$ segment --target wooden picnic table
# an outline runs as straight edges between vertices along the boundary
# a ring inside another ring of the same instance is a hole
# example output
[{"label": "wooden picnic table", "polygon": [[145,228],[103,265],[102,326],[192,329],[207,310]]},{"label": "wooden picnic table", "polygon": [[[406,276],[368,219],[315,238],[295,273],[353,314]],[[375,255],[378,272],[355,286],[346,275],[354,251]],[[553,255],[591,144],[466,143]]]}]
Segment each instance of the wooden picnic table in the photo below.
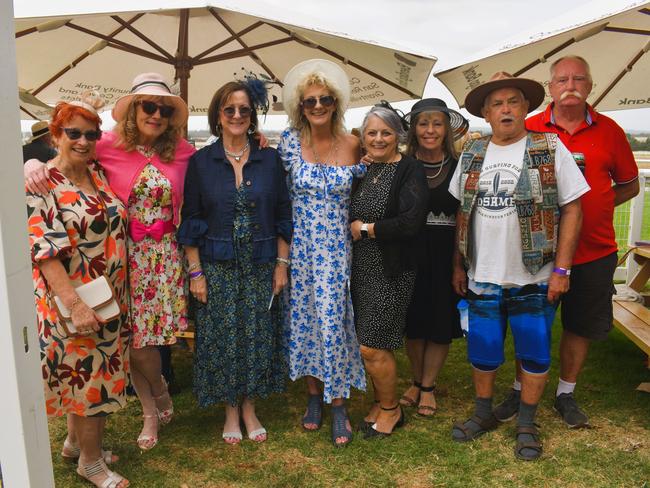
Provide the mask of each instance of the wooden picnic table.
[{"label": "wooden picnic table", "polygon": [[[614,318],[614,325],[620,330],[641,349],[649,356],[649,361],[648,365],[650,368],[650,310],[641,303],[615,300],[613,304]],[[638,292],[641,292],[650,278],[650,246],[638,246],[632,250],[633,254],[633,258],[639,265],[639,269],[627,286]]]}]

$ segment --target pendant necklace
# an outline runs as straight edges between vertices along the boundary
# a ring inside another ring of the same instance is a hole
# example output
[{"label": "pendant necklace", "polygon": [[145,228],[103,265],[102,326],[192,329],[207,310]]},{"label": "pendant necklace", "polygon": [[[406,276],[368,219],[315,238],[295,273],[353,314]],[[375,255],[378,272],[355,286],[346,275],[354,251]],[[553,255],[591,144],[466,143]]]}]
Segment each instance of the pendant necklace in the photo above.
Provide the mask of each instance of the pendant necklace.
[{"label": "pendant necklace", "polygon": [[380,178],[389,166],[390,165],[395,163],[391,163],[387,162],[385,163],[381,163],[379,164],[384,164],[384,166],[379,172],[377,175],[373,177],[372,182],[373,184],[377,184],[378,183]]},{"label": "pendant necklace", "polygon": [[239,153],[235,152],[231,152],[224,146],[224,150],[226,155],[232,158],[238,163],[240,162],[243,156],[248,149],[249,147],[249,141],[247,141],[245,145]]},{"label": "pendant necklace", "polygon": [[326,164],[326,162],[331,158],[332,154],[336,152],[337,146],[335,145],[337,138],[335,137],[332,141],[330,147],[330,148],[325,159],[321,161],[319,156],[313,144],[313,141],[310,142],[310,148],[313,154],[316,163],[321,163]]}]

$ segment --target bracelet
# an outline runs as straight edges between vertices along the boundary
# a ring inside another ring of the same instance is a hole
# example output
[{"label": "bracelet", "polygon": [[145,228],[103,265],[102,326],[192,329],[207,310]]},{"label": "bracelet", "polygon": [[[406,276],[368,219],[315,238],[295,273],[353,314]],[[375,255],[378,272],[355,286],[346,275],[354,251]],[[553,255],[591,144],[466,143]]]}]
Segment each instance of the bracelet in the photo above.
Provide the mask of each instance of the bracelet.
[{"label": "bracelet", "polygon": [[74,307],[82,302],[81,298],[78,295],[74,298],[73,299],[69,308],[70,311],[72,311]]},{"label": "bracelet", "polygon": [[190,280],[197,280],[202,277],[204,276],[204,274],[202,270],[200,270],[193,272],[189,273]]},{"label": "bracelet", "polygon": [[555,267],[553,268],[553,272],[561,276],[570,276],[571,272],[571,269],[569,268]]},{"label": "bracelet", "polygon": [[291,264],[291,263],[290,259],[279,257],[276,258],[276,263],[282,265],[289,267]]},{"label": "bracelet", "polygon": [[190,264],[188,268],[188,272],[189,270],[190,272],[198,268],[200,268],[201,265],[200,262],[197,262]]}]

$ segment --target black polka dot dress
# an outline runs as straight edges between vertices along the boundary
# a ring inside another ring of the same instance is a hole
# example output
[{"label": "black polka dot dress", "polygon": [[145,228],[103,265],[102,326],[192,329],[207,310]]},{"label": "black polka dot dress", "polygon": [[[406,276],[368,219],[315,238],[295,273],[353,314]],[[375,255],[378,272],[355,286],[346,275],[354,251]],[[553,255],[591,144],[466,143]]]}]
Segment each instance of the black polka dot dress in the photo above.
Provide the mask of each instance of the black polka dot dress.
[{"label": "black polka dot dress", "polygon": [[[354,243],[352,264],[351,291],[354,309],[357,337],[360,344],[370,348],[392,350],[401,348],[406,315],[410,303],[416,275],[416,271],[407,271],[389,278],[385,276],[381,251],[376,240],[368,238]],[[375,163],[370,166],[367,174],[360,184],[352,198],[350,210],[351,220],[360,220],[367,223],[373,223],[380,220],[384,217],[391,184],[399,163]]]}]

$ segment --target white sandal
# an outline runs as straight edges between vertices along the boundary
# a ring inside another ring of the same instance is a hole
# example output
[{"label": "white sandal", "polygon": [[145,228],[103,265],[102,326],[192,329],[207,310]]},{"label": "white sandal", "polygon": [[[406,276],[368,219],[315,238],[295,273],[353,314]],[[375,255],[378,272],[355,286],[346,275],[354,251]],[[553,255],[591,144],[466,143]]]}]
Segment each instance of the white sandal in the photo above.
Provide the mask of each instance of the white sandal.
[{"label": "white sandal", "polygon": [[[103,459],[99,458],[93,463],[85,465],[79,465],[77,468],[77,473],[83,478],[92,483],[99,488],[118,488],[124,480],[128,484],[121,488],[125,488],[129,486],[128,480],[122,476],[108,469]],[[105,479],[98,484],[90,479],[101,474],[105,475]]]},{"label": "white sandal", "polygon": [[[267,430],[263,427],[260,428],[252,431],[248,433],[248,438],[253,441],[257,443],[261,443],[266,441],[268,437]],[[257,439],[257,437],[262,436],[262,435],[266,436],[262,439]]]},{"label": "white sandal", "polygon": [[[153,449],[157,445],[158,441],[158,436],[147,435],[142,433],[141,432],[137,439],[138,446],[141,450],[146,451]],[[157,415],[142,415],[143,419],[152,418],[158,418]]]},{"label": "white sandal", "polygon": [[[61,456],[65,462],[77,462],[80,455],[81,451],[79,446],[75,446],[66,438],[64,441],[63,447],[61,452]],[[120,460],[117,455],[113,455],[112,451],[101,449],[102,458],[107,465],[109,465]]]}]

